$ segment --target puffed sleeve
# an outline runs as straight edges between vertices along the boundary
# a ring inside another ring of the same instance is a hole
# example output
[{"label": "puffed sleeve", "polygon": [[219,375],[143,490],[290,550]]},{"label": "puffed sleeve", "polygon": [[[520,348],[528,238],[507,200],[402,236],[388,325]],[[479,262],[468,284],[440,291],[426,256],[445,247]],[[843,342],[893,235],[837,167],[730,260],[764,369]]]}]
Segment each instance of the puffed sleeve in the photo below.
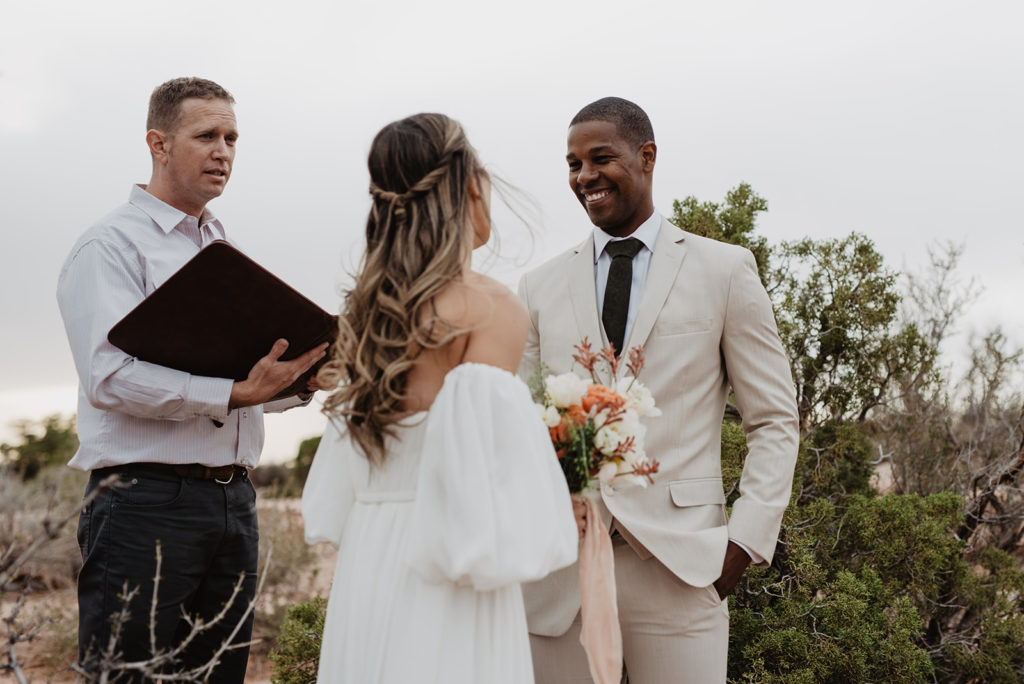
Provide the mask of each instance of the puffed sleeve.
[{"label": "puffed sleeve", "polygon": [[545,427],[524,384],[516,376],[495,367],[478,364],[463,364],[450,372],[431,409],[424,439],[418,487],[407,558],[413,569],[429,581],[451,581],[485,591],[514,583],[536,580],[575,561],[579,542],[568,489]]},{"label": "puffed sleeve", "polygon": [[346,520],[354,503],[355,496],[350,470],[350,462],[353,448],[349,439],[340,432],[333,421],[329,421],[312,462],[302,494],[301,507],[305,528],[306,543],[329,542],[338,548]]}]

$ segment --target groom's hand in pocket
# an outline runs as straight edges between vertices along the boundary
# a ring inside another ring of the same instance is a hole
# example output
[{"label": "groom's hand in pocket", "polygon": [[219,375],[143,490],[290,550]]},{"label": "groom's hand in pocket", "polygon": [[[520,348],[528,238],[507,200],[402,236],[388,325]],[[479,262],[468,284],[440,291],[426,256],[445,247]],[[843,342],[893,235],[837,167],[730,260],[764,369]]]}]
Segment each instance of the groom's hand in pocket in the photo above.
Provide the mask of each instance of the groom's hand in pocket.
[{"label": "groom's hand in pocket", "polygon": [[720,577],[714,582],[714,586],[720,598],[724,600],[732,593],[743,573],[751,562],[750,556],[738,544],[729,540]]}]

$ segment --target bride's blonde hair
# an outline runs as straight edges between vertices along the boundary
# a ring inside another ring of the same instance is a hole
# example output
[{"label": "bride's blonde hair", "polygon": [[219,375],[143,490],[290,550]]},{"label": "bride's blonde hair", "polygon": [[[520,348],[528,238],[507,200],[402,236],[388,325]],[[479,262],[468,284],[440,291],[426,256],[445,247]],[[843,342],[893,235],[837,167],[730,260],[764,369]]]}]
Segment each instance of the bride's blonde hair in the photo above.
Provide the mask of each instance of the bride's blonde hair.
[{"label": "bride's blonde hair", "polygon": [[420,350],[442,347],[462,332],[437,315],[435,299],[447,285],[461,276],[471,245],[466,235],[470,178],[481,179],[486,174],[459,124],[443,114],[417,114],[385,126],[374,138],[369,154],[370,192],[373,202],[366,225],[366,250],[352,288],[346,293],[339,321],[339,333],[329,360],[317,373],[321,387],[339,387],[325,401],[323,411],[333,419],[343,419],[352,438],[371,461],[378,462],[383,458],[385,437],[392,433],[394,423],[406,415],[407,377]]}]

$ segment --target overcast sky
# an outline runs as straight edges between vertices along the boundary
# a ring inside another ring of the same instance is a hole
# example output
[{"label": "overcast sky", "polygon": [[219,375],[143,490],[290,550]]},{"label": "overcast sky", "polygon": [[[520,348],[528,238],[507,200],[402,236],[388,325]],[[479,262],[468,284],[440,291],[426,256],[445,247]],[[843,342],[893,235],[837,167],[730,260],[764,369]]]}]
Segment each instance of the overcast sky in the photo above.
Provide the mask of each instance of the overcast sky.
[{"label": "overcast sky", "polygon": [[[336,311],[343,266],[356,263],[368,205],[365,156],[374,133],[391,120],[420,111],[440,111],[460,119],[488,167],[533,196],[542,212],[531,239],[522,228],[498,215],[503,251],[518,259],[495,263],[491,273],[513,286],[522,271],[585,238],[590,225],[566,183],[565,134],[568,121],[582,105],[608,94],[630,98],[650,113],[659,147],[654,194],[657,209],[670,214],[673,199],[718,200],[743,180],[769,201],[758,230],[770,240],[837,237],[857,230],[872,239],[893,268],[920,268],[934,239],[966,243],[961,273],[986,287],[958,338],[1000,323],[1014,344],[1024,344],[1024,236],[1020,208],[1024,183],[1024,51],[1020,39],[1024,2],[586,2],[322,2],[37,2],[7,3],[0,13],[0,319],[0,440],[10,438],[10,421],[74,409],[75,374],[53,293],[59,268],[77,236],[149,178],[150,164],[144,140],[147,100],[154,86],[174,76],[196,75],[214,79],[233,93],[241,136],[234,171],[224,195],[209,205],[250,255],[325,308]],[[313,409],[268,421],[267,459],[280,460],[294,455],[296,440],[318,432],[323,421]]]}]

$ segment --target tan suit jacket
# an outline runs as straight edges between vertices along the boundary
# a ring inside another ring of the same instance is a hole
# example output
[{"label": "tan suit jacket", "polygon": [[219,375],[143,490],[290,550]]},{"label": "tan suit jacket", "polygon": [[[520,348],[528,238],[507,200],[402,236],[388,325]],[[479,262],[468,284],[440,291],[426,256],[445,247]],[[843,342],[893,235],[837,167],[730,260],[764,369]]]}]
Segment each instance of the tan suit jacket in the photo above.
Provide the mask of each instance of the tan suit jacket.
[{"label": "tan suit jacket", "polygon": [[[640,554],[651,553],[687,584],[702,588],[717,580],[730,537],[771,562],[783,514],[789,500],[798,446],[798,428],[794,386],[788,361],[781,344],[769,299],[759,279],[755,261],[749,250],[690,234],[662,219],[644,290],[626,348],[643,344],[646,362],[639,379],[650,389],[663,416],[646,419],[646,452],[661,463],[653,485],[643,488],[634,484],[615,483],[600,490],[606,525],[613,519]],[[519,374],[530,377],[542,362],[554,373],[571,371],[573,348],[582,338],[607,346],[596,298],[592,235],[584,242],[523,276],[518,292],[529,310],[532,324]],[[580,606],[577,569],[574,565],[524,587],[530,633],[557,637],[568,630]],[[721,473],[721,424],[730,388],[741,413],[749,447],[737,499],[727,520]]]}]

